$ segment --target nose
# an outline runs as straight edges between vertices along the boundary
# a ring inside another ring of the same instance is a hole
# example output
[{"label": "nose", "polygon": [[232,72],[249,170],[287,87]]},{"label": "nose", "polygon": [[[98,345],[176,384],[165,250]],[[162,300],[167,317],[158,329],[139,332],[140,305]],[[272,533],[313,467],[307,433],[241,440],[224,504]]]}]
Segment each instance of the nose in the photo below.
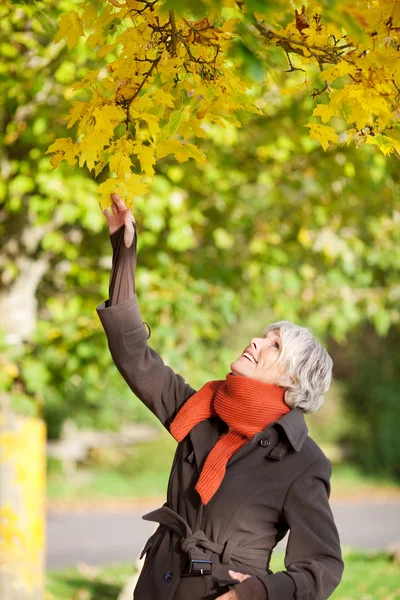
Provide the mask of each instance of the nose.
[{"label": "nose", "polygon": [[259,349],[259,340],[256,338],[252,338],[251,341],[251,347],[255,349],[254,350],[258,351]]}]

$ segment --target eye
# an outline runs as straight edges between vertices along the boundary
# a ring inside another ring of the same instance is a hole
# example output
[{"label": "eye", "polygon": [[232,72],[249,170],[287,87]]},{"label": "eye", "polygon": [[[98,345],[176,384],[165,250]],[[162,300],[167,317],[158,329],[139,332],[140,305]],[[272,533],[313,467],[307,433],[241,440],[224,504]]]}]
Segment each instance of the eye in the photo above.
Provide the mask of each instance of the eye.
[{"label": "eye", "polygon": [[274,342],[272,345],[272,346],[277,348],[279,350],[280,347],[278,342]]}]

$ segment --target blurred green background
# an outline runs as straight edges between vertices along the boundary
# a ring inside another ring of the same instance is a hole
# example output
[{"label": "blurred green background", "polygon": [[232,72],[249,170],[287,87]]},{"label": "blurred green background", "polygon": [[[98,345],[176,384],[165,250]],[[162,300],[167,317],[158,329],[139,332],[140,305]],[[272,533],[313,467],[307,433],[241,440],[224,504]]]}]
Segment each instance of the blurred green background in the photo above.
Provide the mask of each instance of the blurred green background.
[{"label": "blurred green background", "polygon": [[[240,114],[241,128],[207,126],[207,140],[198,142],[209,161],[203,168],[191,161],[180,165],[166,158],[160,162],[149,196],[136,198],[134,212],[138,227],[137,291],[143,319],[152,326],[151,346],[196,389],[208,380],[224,378],[234,357],[271,321],[283,318],[313,328],[334,358],[334,382],[321,412],[306,418],[312,435],[334,463],[333,493],[357,493],[381,489],[400,490],[400,415],[399,411],[400,369],[400,233],[399,170],[396,158],[385,159],[373,146],[330,147],[327,152],[310,139],[306,123],[314,105],[311,97],[281,95],[280,88],[287,79],[285,55],[276,48],[262,65],[242,41],[232,49],[237,66],[252,79],[265,116]],[[97,185],[109,175],[105,170],[97,181],[87,169],[70,168],[64,161],[53,173],[45,151],[57,136],[63,138],[71,99],[85,99],[81,92],[71,92],[74,82],[100,63],[95,53],[80,45],[69,54],[64,43],[52,43],[59,14],[76,6],[74,0],[62,0],[49,14],[35,13],[31,6],[0,7],[1,62],[0,81],[0,226],[1,230],[0,331],[0,392],[2,401],[20,413],[40,415],[46,420],[49,440],[58,440],[66,426],[95,431],[118,431],[128,423],[152,423],[160,433],[158,440],[129,447],[92,451],[86,459],[69,464],[53,456],[48,461],[49,499],[66,501],[164,495],[175,443],[128,389],[113,364],[94,307],[107,298],[111,251],[105,220],[97,202]]]}]

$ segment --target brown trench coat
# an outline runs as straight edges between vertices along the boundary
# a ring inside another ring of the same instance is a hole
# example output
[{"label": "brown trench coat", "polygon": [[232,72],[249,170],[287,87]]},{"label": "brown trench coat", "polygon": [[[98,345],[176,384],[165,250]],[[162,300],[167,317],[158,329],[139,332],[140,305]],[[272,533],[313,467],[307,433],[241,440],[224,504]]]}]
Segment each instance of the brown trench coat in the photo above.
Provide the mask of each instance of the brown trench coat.
[{"label": "brown trench coat", "polygon": [[[252,438],[230,458],[222,484],[208,504],[203,506],[194,488],[207,455],[222,432],[227,430],[226,424],[216,416],[197,424],[176,449],[167,490],[167,502],[160,508],[143,516],[145,520],[158,522],[159,526],[143,548],[142,555],[146,554],[145,562],[134,592],[134,600],[212,600],[234,587],[240,600],[326,600],[339,584],[344,567],[338,534],[329,504],[331,464],[320,448],[309,436],[302,409],[295,408]],[[96,308],[108,338],[109,347],[116,366],[134,393],[160,420],[167,429],[183,403],[195,392],[182,377],[174,372],[148,344],[148,331],[141,319],[136,297],[108,308],[105,302]],[[284,571],[273,573],[268,568],[273,548],[289,531]],[[241,584],[229,577],[228,569],[253,575]],[[184,575],[189,566],[201,575]]]}]

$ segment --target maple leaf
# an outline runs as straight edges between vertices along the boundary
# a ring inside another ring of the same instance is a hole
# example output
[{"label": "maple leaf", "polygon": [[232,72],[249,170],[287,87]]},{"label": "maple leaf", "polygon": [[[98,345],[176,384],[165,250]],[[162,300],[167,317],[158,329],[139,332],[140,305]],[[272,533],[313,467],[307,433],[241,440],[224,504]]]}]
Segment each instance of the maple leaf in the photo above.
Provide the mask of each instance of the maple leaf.
[{"label": "maple leaf", "polygon": [[53,152],[54,156],[51,157],[50,162],[53,167],[53,171],[57,167],[62,160],[66,160],[71,166],[74,166],[76,162],[77,147],[71,138],[58,138],[54,143],[49,146],[45,153],[46,154]]},{"label": "maple leaf", "polygon": [[355,65],[347,62],[343,60],[337,64],[332,65],[324,69],[323,76],[324,80],[330,83],[337,79],[346,75],[355,75],[356,69]]},{"label": "maple leaf", "polygon": [[72,107],[68,113],[69,117],[63,117],[67,120],[70,119],[67,125],[67,129],[71,128],[74,124],[77,121],[83,117],[87,111],[88,107],[88,103],[80,101],[74,101]]},{"label": "maple leaf", "polygon": [[125,114],[124,110],[120,107],[115,105],[107,104],[97,108],[93,111],[93,115],[96,120],[96,129],[106,131],[108,131],[111,137],[114,128],[125,118]]},{"label": "maple leaf", "polygon": [[153,96],[153,99],[155,103],[173,108],[174,108],[174,98],[171,93],[170,93],[164,90],[166,89],[160,88],[161,89],[157,90]]},{"label": "maple leaf", "polygon": [[199,151],[197,147],[192,144],[184,144],[175,138],[170,140],[165,140],[160,142],[157,147],[157,158],[160,159],[171,153],[175,155],[175,156],[179,163],[185,162],[191,157],[201,164],[205,164],[206,158],[204,154]]},{"label": "maple leaf", "polygon": [[375,136],[368,135],[365,141],[368,144],[377,145],[384,155],[392,154],[396,149],[398,156],[400,153],[400,143],[394,139],[384,135],[380,134]]},{"label": "maple leaf", "polygon": [[318,104],[314,109],[312,114],[315,116],[320,116],[323,122],[323,123],[327,123],[330,119],[332,116],[336,116],[337,113],[335,107],[333,103],[329,103],[327,104]]},{"label": "maple leaf", "polygon": [[140,163],[142,169],[147,175],[152,176],[154,175],[154,170],[153,166],[156,159],[154,154],[154,150],[151,146],[147,146],[138,142],[135,144],[134,151],[137,155],[139,159]]},{"label": "maple leaf", "polygon": [[84,35],[84,30],[83,23],[76,11],[73,10],[61,16],[58,24],[59,28],[55,36],[54,40],[56,43],[65,38],[67,41],[68,50],[70,50],[77,45],[80,36]]},{"label": "maple leaf", "polygon": [[100,198],[99,202],[102,209],[108,208],[112,205],[111,194],[115,193],[119,194],[127,206],[131,209],[134,203],[134,196],[144,195],[148,190],[147,185],[142,182],[142,177],[138,175],[132,174],[127,178],[110,178],[99,185]]},{"label": "maple leaf", "polygon": [[113,153],[109,160],[109,166],[111,172],[115,171],[118,177],[123,177],[126,173],[131,173],[131,169],[132,163],[129,155],[122,150],[118,151]]},{"label": "maple leaf", "polygon": [[304,126],[310,128],[310,138],[318,140],[326,152],[330,141],[335,143],[339,143],[339,139],[338,136],[332,127],[325,125],[321,125],[309,123]]}]

